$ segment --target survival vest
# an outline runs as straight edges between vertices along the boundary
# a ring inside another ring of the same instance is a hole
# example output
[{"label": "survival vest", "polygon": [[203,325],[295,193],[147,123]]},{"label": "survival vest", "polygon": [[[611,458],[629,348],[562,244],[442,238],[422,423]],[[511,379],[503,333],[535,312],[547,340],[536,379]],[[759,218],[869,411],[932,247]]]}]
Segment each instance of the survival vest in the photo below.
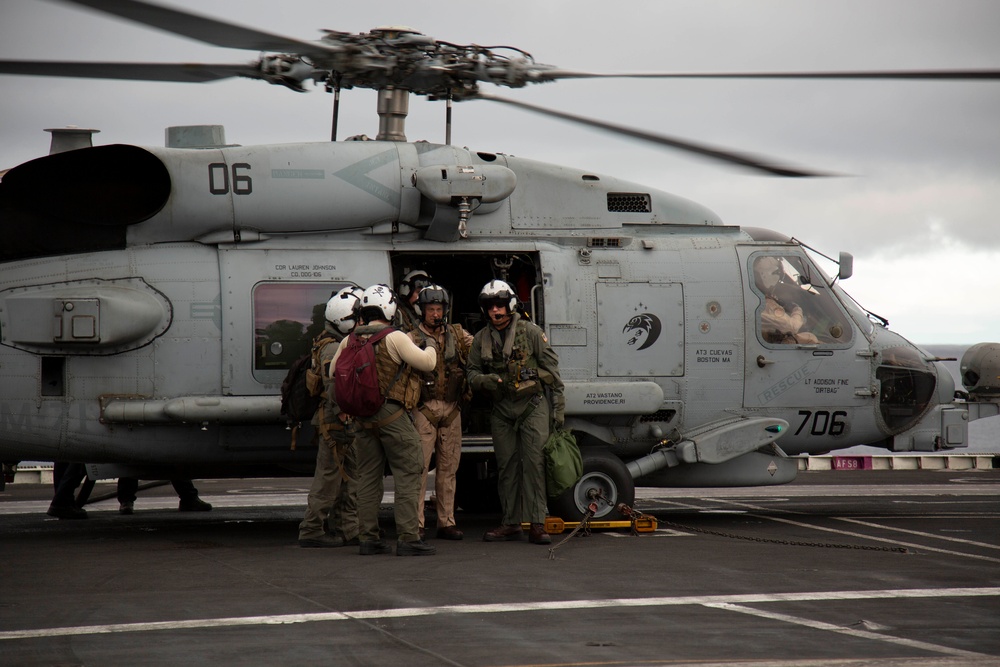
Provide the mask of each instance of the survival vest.
[{"label": "survival vest", "polygon": [[[420,372],[421,386],[421,403],[434,399],[454,403],[471,398],[471,390],[467,385],[465,368],[468,359],[469,349],[465,342],[461,325],[451,324],[445,328],[445,343],[442,349],[439,349],[436,367],[432,371]],[[417,345],[431,337],[419,327],[409,334]]]},{"label": "survival vest", "polygon": [[543,389],[543,383],[551,382],[551,374],[538,368],[538,362],[532,351],[533,348],[528,329],[534,325],[516,316],[510,326],[501,333],[502,347],[497,346],[493,337],[493,332],[488,326],[478,333],[483,369],[488,373],[498,374],[503,380],[502,391],[507,398],[518,399],[541,393]]},{"label": "survival vest", "polygon": [[341,348],[334,370],[335,391],[338,405],[342,412],[355,417],[369,417],[375,414],[385,402],[385,397],[380,388],[375,353],[375,344],[396,329],[389,326],[366,338],[362,338],[352,332]]}]

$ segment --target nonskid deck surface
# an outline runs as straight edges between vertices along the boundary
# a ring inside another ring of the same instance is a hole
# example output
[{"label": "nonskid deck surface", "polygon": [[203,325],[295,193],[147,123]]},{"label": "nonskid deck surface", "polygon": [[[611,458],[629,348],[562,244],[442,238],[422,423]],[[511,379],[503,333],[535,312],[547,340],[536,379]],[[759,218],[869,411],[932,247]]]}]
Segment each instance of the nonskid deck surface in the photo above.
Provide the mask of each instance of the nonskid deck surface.
[{"label": "nonskid deck surface", "polygon": [[[568,533],[553,536],[554,550],[525,542],[485,543],[481,537],[499,518],[489,515],[457,513],[464,541],[429,540],[439,548],[434,557],[359,556],[356,549],[301,549],[296,539],[308,483],[306,479],[198,480],[201,495],[215,506],[209,513],[180,513],[170,485],[141,490],[133,516],[119,516],[114,497],[88,505],[88,521],[59,521],[46,516],[51,486],[12,484],[0,496],[0,663],[23,665],[329,664],[482,665],[856,665],[994,665],[1000,658],[1000,470],[806,472],[789,486],[746,489],[639,489],[636,509],[657,517],[658,531],[633,537],[626,531],[602,531],[564,541]],[[91,498],[113,495],[114,485],[98,484]],[[382,521],[391,542],[395,538],[389,510]]]}]

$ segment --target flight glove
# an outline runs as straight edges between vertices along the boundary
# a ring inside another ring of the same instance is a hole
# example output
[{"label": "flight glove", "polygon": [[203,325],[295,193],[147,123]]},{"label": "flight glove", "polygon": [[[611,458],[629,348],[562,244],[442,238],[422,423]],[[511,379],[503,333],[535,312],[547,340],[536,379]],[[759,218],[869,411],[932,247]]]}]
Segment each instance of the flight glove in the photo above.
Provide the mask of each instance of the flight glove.
[{"label": "flight glove", "polygon": [[559,430],[563,428],[565,421],[565,397],[561,394],[556,394],[552,396],[552,408],[551,417],[553,425],[553,430]]},{"label": "flight glove", "polygon": [[475,377],[473,388],[479,390],[488,392],[492,394],[496,394],[500,392],[502,381],[499,375],[495,374],[483,374]]}]

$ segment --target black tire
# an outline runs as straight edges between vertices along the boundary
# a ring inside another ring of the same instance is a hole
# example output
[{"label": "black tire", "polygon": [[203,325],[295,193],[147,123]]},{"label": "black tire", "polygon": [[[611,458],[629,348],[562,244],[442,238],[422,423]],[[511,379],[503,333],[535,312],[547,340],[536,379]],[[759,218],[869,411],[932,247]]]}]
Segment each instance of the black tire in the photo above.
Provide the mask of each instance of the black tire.
[{"label": "black tire", "polygon": [[[581,450],[583,461],[583,475],[575,486],[549,502],[550,513],[566,521],[581,521],[591,502],[597,502],[598,509],[593,518],[600,520],[620,520],[626,518],[615,509],[620,502],[630,506],[634,505],[635,493],[634,482],[624,463],[620,458],[605,450],[589,450],[585,447]],[[595,499],[590,496],[595,490],[602,497]]]}]

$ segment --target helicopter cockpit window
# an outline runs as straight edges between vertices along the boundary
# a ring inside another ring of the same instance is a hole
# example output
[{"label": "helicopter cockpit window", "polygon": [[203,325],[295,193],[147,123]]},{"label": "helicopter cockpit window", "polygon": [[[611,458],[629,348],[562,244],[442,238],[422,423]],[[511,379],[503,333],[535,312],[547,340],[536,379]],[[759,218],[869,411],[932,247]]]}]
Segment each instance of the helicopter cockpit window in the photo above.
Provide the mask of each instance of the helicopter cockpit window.
[{"label": "helicopter cockpit window", "polygon": [[779,345],[844,345],[851,343],[853,330],[848,319],[838,306],[821,274],[800,256],[791,255],[783,256],[759,255],[753,261],[754,288],[763,297],[758,313],[759,335],[764,342]]},{"label": "helicopter cockpit window", "polygon": [[282,283],[260,283],[253,289],[254,353],[254,371],[275,370],[287,370],[295,360],[310,350],[312,340],[323,330],[326,304],[332,295],[349,284],[345,283]]},{"label": "helicopter cockpit window", "polygon": [[874,329],[874,325],[869,316],[857,302],[839,284],[835,284],[832,288],[846,308],[855,322],[861,329],[864,334],[869,335],[873,333]]}]

